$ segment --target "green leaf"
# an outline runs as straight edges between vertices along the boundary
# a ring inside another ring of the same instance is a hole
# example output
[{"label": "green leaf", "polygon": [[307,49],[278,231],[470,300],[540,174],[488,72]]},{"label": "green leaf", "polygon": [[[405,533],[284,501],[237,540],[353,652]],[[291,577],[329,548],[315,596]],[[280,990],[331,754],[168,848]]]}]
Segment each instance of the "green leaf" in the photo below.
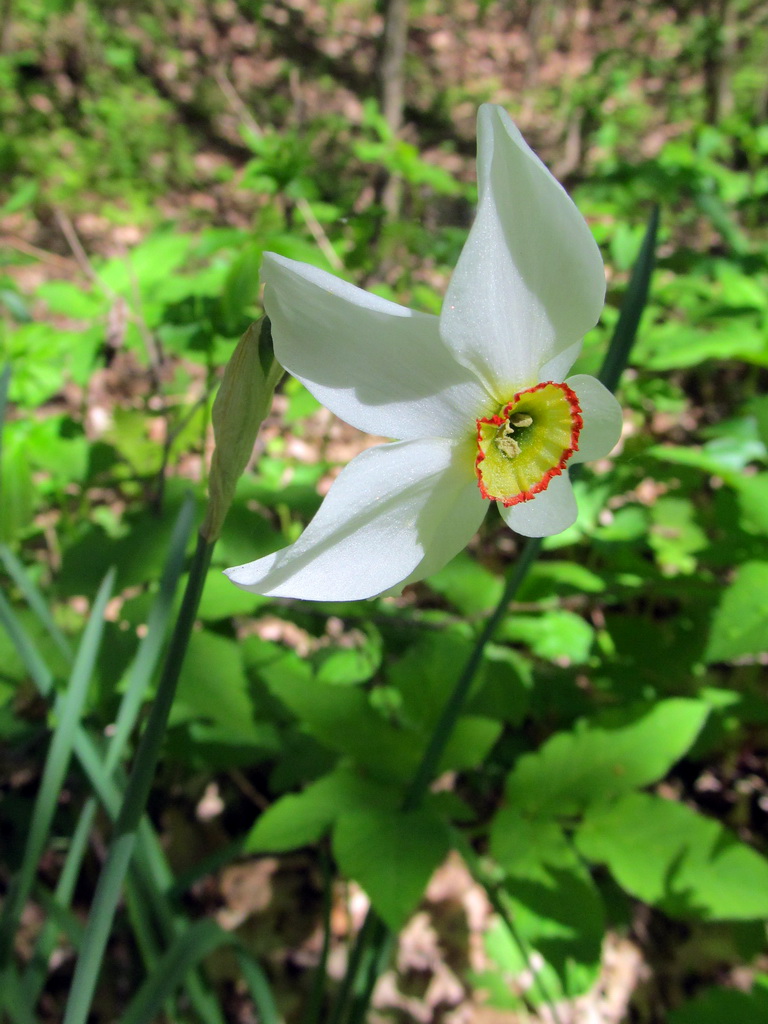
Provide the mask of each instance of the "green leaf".
[{"label": "green leaf", "polygon": [[35,492],[28,450],[24,440],[27,431],[11,430],[10,426],[5,428],[2,449],[2,458],[0,462],[0,543],[12,543],[22,531],[26,531],[33,521],[35,508]]},{"label": "green leaf", "polygon": [[618,321],[614,330],[608,352],[599,373],[599,380],[611,391],[615,391],[632,352],[641,318],[648,300],[649,289],[655,263],[656,241],[659,223],[659,207],[654,205],[649,216],[644,237],[630,279],[622,304]]},{"label": "green leaf", "polygon": [[685,574],[692,574],[698,565],[694,555],[707,547],[708,538],[696,521],[696,511],[691,501],[687,499],[674,497],[661,497],[651,507],[650,512],[652,525],[649,537],[649,543],[654,552],[659,566],[666,575]]},{"label": "green leaf", "polygon": [[232,584],[223,574],[220,568],[214,568],[208,573],[198,612],[201,619],[208,621],[218,621],[236,616],[252,615],[258,608],[270,602],[268,598],[244,591]]},{"label": "green leaf", "polygon": [[726,1024],[726,1022],[738,1022],[738,1024],[764,1024],[768,1017],[768,989],[756,986],[751,992],[746,992],[723,988],[711,988],[669,1013],[668,1024]]},{"label": "green leaf", "polygon": [[586,620],[570,611],[554,609],[537,616],[519,614],[507,616],[499,628],[498,635],[501,639],[526,645],[538,657],[549,660],[562,660],[570,664],[581,664],[588,660],[595,632]]},{"label": "green leaf", "polygon": [[52,280],[43,283],[37,290],[37,294],[48,306],[51,312],[60,314],[69,318],[81,320],[88,320],[102,315],[108,307],[108,301],[104,295],[79,287],[70,281],[60,280]]},{"label": "green leaf", "polygon": [[66,595],[91,593],[98,582],[99,575],[113,564],[118,570],[117,588],[120,589],[158,579],[162,570],[174,524],[187,487],[186,483],[169,481],[166,491],[166,498],[160,516],[152,510],[141,510],[134,515],[125,516],[122,523],[124,535],[116,540],[105,533],[101,528],[84,523],[81,536],[64,551],[63,564],[58,580],[60,591]]},{"label": "green leaf", "polygon": [[587,593],[602,593],[606,588],[606,581],[603,576],[576,562],[549,559],[535,563],[519,592],[519,600],[524,602],[531,601],[538,601],[548,598],[560,599],[568,594],[581,595]]},{"label": "green leaf", "polygon": [[740,476],[733,481],[735,486],[739,510],[739,525],[745,532],[755,536],[768,536],[768,473],[764,472],[751,476]]},{"label": "green leaf", "polygon": [[647,369],[661,371],[684,368],[698,365],[708,359],[742,359],[764,365],[768,359],[768,352],[763,329],[735,319],[715,329],[705,330],[699,327],[669,320],[657,324],[643,336],[633,355],[633,363]]},{"label": "green leaf", "polygon": [[567,976],[560,976],[540,951],[524,940],[516,919],[514,933],[503,919],[492,920],[484,936],[484,944],[490,966],[482,972],[469,974],[475,989],[484,992],[490,1006],[523,1012],[513,1015],[513,1020],[528,1018],[531,1005],[551,1004],[556,1000],[577,997],[589,989],[594,982],[599,969],[599,963],[590,968],[580,963],[572,962],[567,965]]},{"label": "green leaf", "polygon": [[184,668],[177,691],[171,715],[171,725],[196,720],[203,728],[197,727],[196,733],[201,739],[234,745],[277,746],[276,731],[269,723],[257,723],[254,719],[253,706],[238,644],[207,630],[193,632],[190,640]]},{"label": "green leaf", "polygon": [[715,613],[705,655],[706,662],[726,661],[748,655],[760,654],[768,650],[768,562],[756,561],[745,563],[739,567],[734,580],[725,592]]},{"label": "green leaf", "polygon": [[[310,679],[285,678],[277,665],[267,665],[260,672],[273,694],[297,716],[309,733],[332,750],[350,756],[377,778],[405,781],[413,776],[429,737],[429,733],[404,725],[394,725],[373,707],[365,693],[348,687],[320,685]],[[487,719],[465,716],[459,720],[444,753],[440,766],[441,770],[472,767],[480,762],[498,737],[500,725]]]},{"label": "green leaf", "polygon": [[503,591],[503,581],[489,571],[466,553],[462,552],[449,562],[443,569],[429,577],[429,587],[440,594],[464,615],[475,616],[483,613],[495,607]]},{"label": "green leaf", "polygon": [[407,919],[415,910],[432,874],[447,854],[449,847],[448,829],[437,816],[425,809],[408,812],[377,809],[362,809],[341,813],[333,833],[333,851],[342,871],[359,883],[366,892],[379,915],[393,931],[399,931]]},{"label": "green leaf", "polygon": [[259,274],[262,255],[262,246],[253,245],[246,248],[235,260],[230,268],[225,281],[222,297],[222,308],[225,320],[232,330],[236,330],[241,318],[257,298],[260,278]]},{"label": "green leaf", "polygon": [[192,242],[192,236],[175,231],[166,231],[148,237],[132,250],[127,257],[120,257],[110,261],[99,270],[99,278],[109,287],[126,295],[131,301],[135,301],[137,287],[144,296],[148,295],[154,286],[160,285],[174,274],[186,258]]},{"label": "green leaf", "polygon": [[524,939],[557,973],[565,992],[575,995],[590,987],[599,968],[601,947],[605,929],[605,917],[603,903],[589,872],[569,848],[570,860],[558,865],[549,863],[541,878],[512,878],[507,885],[510,896],[510,909],[517,928]]},{"label": "green leaf", "polygon": [[572,868],[579,862],[559,823],[552,819],[526,817],[517,807],[504,807],[496,815],[492,823],[489,836],[491,854],[507,874],[515,878],[525,878],[542,881],[551,877],[551,868]]},{"label": "green leaf", "polygon": [[316,679],[318,684],[343,685],[356,685],[370,680],[378,670],[382,662],[383,646],[381,635],[373,625],[363,623],[364,637],[358,646],[347,648],[336,647],[319,652]]},{"label": "green leaf", "polygon": [[702,816],[687,806],[651,795],[635,793],[626,795],[614,804],[590,809],[576,835],[577,848],[589,861],[606,865],[621,886],[632,895],[656,906],[674,916],[712,920],[752,920],[768,916],[768,860],[743,843],[716,821]]},{"label": "green leaf", "polygon": [[350,768],[342,766],[309,786],[301,794],[289,794],[280,798],[259,817],[245,839],[244,852],[249,853],[286,851],[317,842],[331,827],[341,813],[374,808],[394,810],[400,799],[398,790],[362,777]]},{"label": "green leaf", "polygon": [[578,813],[592,804],[603,802],[662,778],[692,745],[705,721],[710,708],[704,702],[685,699],[670,699],[657,704],[649,711],[629,724],[614,728],[586,725],[573,732],[555,734],[539,751],[521,757],[507,779],[506,798],[513,807],[530,815],[555,817]]},{"label": "green leaf", "polygon": [[752,399],[749,403],[748,408],[755,420],[758,436],[767,450],[768,448],[768,395],[761,395]]}]

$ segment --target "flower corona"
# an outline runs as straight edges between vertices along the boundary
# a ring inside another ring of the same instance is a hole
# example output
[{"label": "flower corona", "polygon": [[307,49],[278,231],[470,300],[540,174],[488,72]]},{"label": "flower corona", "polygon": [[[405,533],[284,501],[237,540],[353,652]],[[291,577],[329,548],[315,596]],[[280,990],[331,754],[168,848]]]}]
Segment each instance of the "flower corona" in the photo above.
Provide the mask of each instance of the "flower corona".
[{"label": "flower corona", "polygon": [[560,475],[576,451],[583,421],[577,396],[567,384],[546,381],[517,393],[496,416],[477,418],[477,454],[475,465],[480,491],[484,498],[500,501],[505,508],[531,499],[546,489],[553,477]]}]

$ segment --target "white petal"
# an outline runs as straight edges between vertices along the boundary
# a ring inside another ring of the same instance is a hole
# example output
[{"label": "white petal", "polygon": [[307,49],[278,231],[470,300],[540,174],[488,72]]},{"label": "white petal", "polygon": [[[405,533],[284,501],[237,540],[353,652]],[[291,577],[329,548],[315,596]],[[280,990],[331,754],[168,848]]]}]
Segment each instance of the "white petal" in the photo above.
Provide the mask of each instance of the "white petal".
[{"label": "white petal", "polygon": [[621,435],[623,419],[621,407],[612,393],[594,377],[582,373],[567,379],[566,384],[573,389],[577,396],[581,407],[584,424],[579,439],[579,449],[572,458],[573,463],[590,461],[607,455],[617,443]]},{"label": "white petal", "polygon": [[[442,553],[446,547],[441,535],[448,523],[452,544],[461,540],[455,534],[463,530],[463,547],[481,521],[484,504],[475,485],[471,454],[466,448],[444,440],[426,439],[382,445],[359,454],[339,475],[312,521],[296,543],[271,555],[226,571],[229,578],[243,589],[266,595],[328,601],[364,599],[384,592],[409,577],[421,563],[437,568],[429,554],[433,548]],[[470,515],[469,485],[474,485],[476,517]],[[457,526],[450,525],[455,512]]]},{"label": "white petal", "polygon": [[344,420],[366,432],[401,439],[421,437],[461,437],[490,402],[480,383],[458,362],[440,338],[437,317],[415,312],[358,288],[315,267],[266,252],[261,275],[266,284],[264,306],[271,319],[277,360],[292,374],[302,381],[316,398]]},{"label": "white petal", "polygon": [[570,480],[566,471],[551,480],[546,490],[538,494],[531,500],[506,508],[499,504],[499,511],[509,527],[517,533],[530,537],[546,537],[562,532],[576,521],[578,509]]},{"label": "white petal", "polygon": [[546,363],[539,369],[538,376],[540,382],[547,381],[562,382],[580,354],[582,346],[582,339],[568,347]]},{"label": "white petal", "polygon": [[464,365],[472,368],[498,398],[537,382],[540,367],[577,342],[597,321],[604,301],[605,281],[600,252],[583,218],[567,194],[527,144],[505,111],[495,105],[482,105],[478,115],[478,172],[479,200],[477,216],[450,283],[442,311],[440,326],[442,335]]},{"label": "white petal", "polygon": [[472,479],[462,482],[457,475],[455,491],[451,492],[446,487],[437,498],[440,507],[431,509],[436,520],[441,517],[439,523],[433,533],[433,538],[422,559],[411,574],[394,587],[388,590],[387,595],[398,596],[406,585],[426,578],[441,569],[464,548],[477,531],[486,515],[489,502],[481,496],[476,477],[473,472]]}]

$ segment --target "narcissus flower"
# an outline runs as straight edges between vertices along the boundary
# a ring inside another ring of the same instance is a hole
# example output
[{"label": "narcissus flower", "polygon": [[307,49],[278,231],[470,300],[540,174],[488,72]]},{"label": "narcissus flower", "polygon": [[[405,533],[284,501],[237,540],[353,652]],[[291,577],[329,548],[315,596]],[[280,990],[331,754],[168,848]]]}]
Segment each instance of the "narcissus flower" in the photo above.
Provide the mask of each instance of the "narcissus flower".
[{"label": "narcissus flower", "polygon": [[598,247],[578,210],[502,109],[484,104],[478,114],[478,213],[452,277],[440,317],[413,311],[366,292],[319,269],[272,254],[264,256],[265,306],[270,317],[277,360],[336,415],[363,431],[398,439],[362,452],[344,468],[301,537],[289,547],[226,572],[239,587],[261,594],[319,600],[355,600],[397,590],[440,569],[469,542],[493,500],[509,527],[520,534],[539,537],[558,533],[574,523],[577,511],[567,467],[608,454],[620,435],[621,411],[614,397],[591,375],[566,376],[580,350],[582,335],[596,323],[604,302],[605,278]]}]

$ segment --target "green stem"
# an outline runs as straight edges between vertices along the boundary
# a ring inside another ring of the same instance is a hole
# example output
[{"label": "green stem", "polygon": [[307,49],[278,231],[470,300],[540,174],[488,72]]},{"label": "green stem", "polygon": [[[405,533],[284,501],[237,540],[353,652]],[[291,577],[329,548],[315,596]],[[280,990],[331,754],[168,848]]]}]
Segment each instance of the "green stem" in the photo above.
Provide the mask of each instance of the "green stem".
[{"label": "green stem", "polygon": [[332,1010],[326,1024],[339,1024],[344,1018],[347,1006],[355,986],[363,962],[365,950],[377,936],[377,931],[382,925],[375,911],[371,908],[368,912],[352,949],[344,976]]},{"label": "green stem", "polygon": [[406,793],[402,808],[405,812],[415,810],[422,802],[432,781],[437,774],[438,766],[455,726],[483,657],[485,648],[505,614],[509,603],[514,597],[541,550],[542,540],[537,538],[527,541],[518,560],[514,564],[499,602],[491,615],[486,621],[467,662],[445,706],[413,779]]},{"label": "green stem", "polygon": [[332,905],[333,899],[333,877],[330,854],[326,844],[320,847],[320,860],[323,876],[323,942],[319,960],[315,968],[306,1014],[304,1016],[304,1024],[319,1024],[321,1016],[327,970],[328,959],[330,950]]},{"label": "green stem", "polygon": [[115,826],[113,838],[96,890],[73,980],[63,1024],[86,1024],[105,949],[122,890],[123,882],[136,844],[138,828],[148,799],[181,669],[196,615],[214,545],[199,537],[186,588],[155,699],[139,744],[134,764]]}]

